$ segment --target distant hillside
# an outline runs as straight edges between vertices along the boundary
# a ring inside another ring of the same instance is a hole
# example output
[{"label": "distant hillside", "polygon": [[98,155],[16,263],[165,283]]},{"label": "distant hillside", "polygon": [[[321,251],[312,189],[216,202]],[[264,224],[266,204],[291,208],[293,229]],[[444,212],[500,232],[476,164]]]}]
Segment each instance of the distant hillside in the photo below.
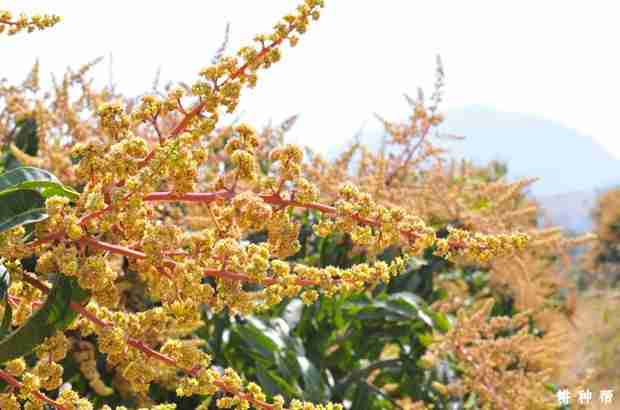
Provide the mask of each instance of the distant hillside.
[{"label": "distant hillside", "polygon": [[[448,149],[453,157],[469,159],[476,163],[483,164],[493,160],[507,161],[510,181],[522,177],[536,177],[540,179],[530,187],[530,194],[539,199],[542,206],[548,209],[552,222],[577,232],[583,232],[591,229],[590,211],[596,200],[597,192],[620,183],[620,161],[616,160],[593,139],[552,121],[529,114],[499,112],[482,106],[469,106],[446,112],[446,120],[439,131],[466,137],[462,140],[443,140],[441,146]],[[374,149],[379,148],[382,135],[376,131],[362,134],[361,141]],[[341,146],[330,149],[330,157],[342,150]]]},{"label": "distant hillside", "polygon": [[494,159],[506,160],[508,164],[509,174],[512,178],[523,177],[537,177],[541,178],[532,186],[532,193],[537,196],[545,196],[582,191],[589,191],[611,185],[620,180],[620,161],[616,160],[590,137],[579,134],[573,130],[551,121],[528,114],[505,113],[478,106],[470,106],[462,109],[450,111],[446,114],[446,122],[439,130],[464,136],[464,140],[450,142],[445,144],[455,156],[470,159],[483,164]]},{"label": "distant hillside", "polygon": [[596,203],[597,192],[593,190],[591,191],[582,191],[546,196],[540,196],[536,198],[540,205],[546,212],[544,220],[552,225],[557,225],[561,226],[565,229],[578,233],[584,233],[592,230],[593,224],[591,217],[592,210]]}]

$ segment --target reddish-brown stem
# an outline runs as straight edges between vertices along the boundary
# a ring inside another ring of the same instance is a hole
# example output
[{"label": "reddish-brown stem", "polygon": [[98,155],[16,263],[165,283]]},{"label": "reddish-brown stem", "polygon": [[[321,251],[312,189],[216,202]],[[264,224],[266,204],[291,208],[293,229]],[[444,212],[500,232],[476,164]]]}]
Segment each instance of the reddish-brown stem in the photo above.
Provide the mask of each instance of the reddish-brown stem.
[{"label": "reddish-brown stem", "polygon": [[160,146],[163,142],[163,136],[159,128],[157,120],[158,120],[159,112],[153,116],[151,120],[151,123],[156,132],[158,136],[158,140],[160,144]]},{"label": "reddish-brown stem", "polygon": [[387,177],[385,181],[385,185],[388,186],[392,183],[393,179],[397,176],[401,169],[405,169],[412,158],[414,154],[423,143],[425,140],[431,127],[430,122],[425,125],[419,140],[413,148],[409,151],[404,160],[401,159],[402,164],[396,167],[392,173]]},{"label": "reddish-brown stem", "polygon": [[[175,359],[156,351],[149,346],[143,341],[132,338],[127,339],[127,344],[143,352],[148,356],[156,359],[171,366],[179,368],[178,364]],[[196,376],[198,372],[180,368],[185,372],[191,374],[192,376]]]},{"label": "reddish-brown stem", "polygon": [[89,311],[84,307],[78,304],[72,302],[69,306],[74,311],[79,313],[93,323],[100,327],[104,328],[113,326],[112,324],[99,319],[96,315]]},{"label": "reddish-brown stem", "polygon": [[[219,197],[229,199],[236,195],[231,191],[224,190],[220,191],[201,193],[196,192],[188,193],[160,192],[154,192],[144,197],[144,201],[169,201],[210,203]],[[337,209],[329,205],[313,202],[304,203],[290,199],[286,199],[275,193],[273,194],[264,194],[260,195],[264,202],[274,205],[283,206],[291,206],[316,210],[328,215],[333,216],[337,214]],[[379,222],[353,214],[351,217],[361,223],[374,226],[378,226]],[[415,239],[420,236],[414,232],[402,231],[402,234],[409,238]]]},{"label": "reddish-brown stem", "polygon": [[[164,139],[173,138],[177,136],[186,130],[192,120],[196,117],[200,115],[207,105],[207,101],[205,100],[195,104],[189,112],[185,112],[183,117],[170,133],[168,137]],[[227,83],[241,76],[250,65],[251,64],[255,64],[263,59],[271,49],[275,48],[283,41],[284,37],[265,47],[257,54],[255,60],[247,62],[231,74],[222,84],[216,85],[216,90],[220,88]],[[144,160],[141,161],[139,165],[142,166],[146,165],[154,156],[155,151],[151,151]]]},{"label": "reddish-brown stem", "polygon": [[49,286],[32,276],[26,274],[22,276],[22,280],[39,290],[45,294],[48,294],[50,290]]},{"label": "reddish-brown stem", "polygon": [[[179,99],[179,104],[180,110],[184,116],[170,133],[168,136],[163,138],[160,135],[160,145],[167,139],[176,137],[181,133],[186,130],[192,119],[200,115],[206,106],[207,101],[202,101],[195,104],[189,113],[183,110]],[[230,75],[222,84],[216,86],[216,88],[220,88],[228,82],[234,80],[244,73],[251,63],[256,63],[263,59],[268,52],[279,45],[283,41],[284,37],[263,48],[252,62],[247,62]],[[83,226],[88,220],[99,216],[111,210],[114,206],[111,205],[99,211],[94,212],[82,218],[79,223]],[[139,167],[143,167],[155,156],[155,150],[152,150],[144,159],[139,162]],[[127,199],[134,194],[130,193],[123,200]]]},{"label": "reddish-brown stem", "polygon": [[[177,196],[181,195],[185,201],[192,202],[200,202],[205,203],[210,202],[219,197],[226,198],[232,197],[233,193],[227,190],[222,190],[211,193],[200,193],[178,194],[167,192],[156,192],[148,194],[144,197],[144,201],[178,201]],[[90,220],[98,217],[112,210],[117,205],[111,204],[104,208],[86,215],[80,219],[78,223],[83,227]],[[135,193],[130,193],[121,199],[122,203],[126,201]]]},{"label": "reddish-brown stem", "polygon": [[223,382],[219,381],[215,381],[214,384],[221,389],[240,398],[240,399],[245,400],[252,404],[256,407],[260,407],[266,410],[272,410],[275,406],[260,400],[255,399],[250,395],[228,386]]},{"label": "reddish-brown stem", "polygon": [[[79,240],[80,244],[107,251],[115,254],[138,259],[143,259],[147,257],[145,253],[123,246],[101,241],[92,237],[86,236]],[[164,255],[185,255],[186,253],[182,251],[164,251]],[[163,261],[164,265],[174,269],[176,262],[172,260]],[[171,277],[161,269],[160,272],[166,276]]]},{"label": "reddish-brown stem", "polygon": [[202,193],[202,192],[179,193],[171,192],[155,192],[148,194],[144,197],[144,201],[152,201],[175,202],[173,201],[192,202],[209,203],[214,201],[219,198],[229,199],[233,197],[234,193],[228,190],[221,190],[219,191]]},{"label": "reddish-brown stem", "polygon": [[9,295],[7,295],[7,301],[11,306],[14,309],[18,307],[19,305],[19,299],[17,299]]},{"label": "reddish-brown stem", "polygon": [[[93,213],[88,214],[81,218],[78,222],[81,226],[84,226],[89,220],[100,216],[108,212],[113,209],[116,205],[112,203],[100,210],[92,212]],[[133,194],[134,193],[130,193],[121,199],[121,203],[129,199]]]},{"label": "reddish-brown stem", "polygon": [[182,114],[187,115],[187,113],[183,106],[180,98],[177,98],[177,105],[179,110]]},{"label": "reddish-brown stem", "polygon": [[173,257],[174,256],[189,256],[189,254],[187,252],[183,251],[164,251],[163,253],[164,255]]},{"label": "reddish-brown stem", "polygon": [[[223,83],[218,86],[218,88],[242,75],[245,71],[252,63],[256,63],[263,59],[270,50],[278,46],[284,38],[283,36],[282,38],[265,47],[258,53],[253,61],[247,62],[230,75]],[[191,120],[203,111],[208,101],[204,101],[194,105],[191,110],[177,125],[172,131],[169,136],[169,138],[174,138],[185,130],[189,124]]]},{"label": "reddish-brown stem", "polygon": [[[133,338],[127,338],[127,344],[142,352],[146,355],[176,368],[193,377],[197,377],[200,367],[195,367],[191,369],[187,369],[180,366],[175,359],[159,352],[147,345],[144,341]],[[220,389],[237,396],[249,402],[266,410],[271,410],[274,406],[268,403],[252,398],[249,394],[230,387],[225,383],[217,380],[214,384]],[[74,303],[70,303],[70,308],[83,316],[99,327],[106,328],[113,327],[112,323],[106,322],[100,319],[94,314],[81,305]],[[45,284],[34,277],[29,275],[23,275],[23,280],[47,294],[50,292],[50,288]],[[7,373],[0,370],[0,377],[16,388],[21,388],[21,384]],[[66,408],[41,394],[34,393],[40,399],[54,406],[59,410],[66,410]]]},{"label": "reddish-brown stem", "polygon": [[[45,403],[54,407],[58,410],[68,410],[65,406],[53,400],[44,394],[37,390],[34,390],[32,393],[35,397]],[[4,380],[7,384],[16,389],[22,389],[23,384],[10,374],[0,368],[0,379]]]},{"label": "reddish-brown stem", "polygon": [[[242,282],[253,283],[257,283],[257,280],[252,278],[246,274],[243,273],[217,269],[207,269],[203,272],[205,276],[228,279],[237,280]],[[297,278],[294,284],[301,286],[314,286],[319,285],[319,281],[310,279]],[[259,281],[265,285],[270,285],[278,283],[278,280],[275,278],[266,278]]]},{"label": "reddish-brown stem", "polygon": [[0,24],[14,25],[18,25],[18,23],[10,20],[0,20]]},{"label": "reddish-brown stem", "polygon": [[56,232],[45,237],[28,243],[25,245],[32,248],[48,242],[52,242],[52,241],[61,239],[64,235],[64,232]]},{"label": "reddish-brown stem", "polygon": [[[8,295],[6,296],[9,304],[15,309],[16,308],[22,303],[23,299],[14,296]],[[35,309],[43,304],[43,302],[37,300],[30,302],[30,306]]]},{"label": "reddish-brown stem", "polygon": [[87,236],[80,239],[80,242],[89,246],[100,249],[108,251],[115,254],[130,257],[141,259],[145,258],[146,254],[142,252],[138,251],[119,245],[104,242],[88,236]]}]

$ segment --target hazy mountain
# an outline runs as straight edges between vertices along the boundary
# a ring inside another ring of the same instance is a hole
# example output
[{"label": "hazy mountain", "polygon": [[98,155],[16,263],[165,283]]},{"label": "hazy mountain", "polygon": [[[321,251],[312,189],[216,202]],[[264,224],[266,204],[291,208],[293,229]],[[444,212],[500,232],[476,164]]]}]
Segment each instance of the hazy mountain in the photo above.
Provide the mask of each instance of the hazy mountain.
[{"label": "hazy mountain", "polygon": [[593,223],[591,217],[591,212],[596,203],[598,192],[593,190],[591,191],[581,191],[545,196],[540,196],[536,198],[541,207],[545,210],[545,220],[547,220],[553,225],[558,225],[563,227],[564,229],[579,233],[587,232],[593,230]]},{"label": "hazy mountain", "polygon": [[591,211],[600,192],[620,183],[620,161],[616,160],[593,139],[552,121],[531,115],[499,112],[481,107],[472,106],[449,112],[442,131],[464,136],[465,140],[453,141],[446,145],[455,156],[467,158],[482,163],[495,159],[507,161],[510,179],[532,175],[540,178],[531,186],[531,193],[546,211],[548,219],[553,223],[575,232],[585,232],[592,229]]},{"label": "hazy mountain", "polygon": [[509,176],[513,178],[528,176],[541,178],[530,189],[535,196],[547,196],[582,191],[588,191],[609,186],[620,180],[620,161],[616,160],[589,136],[582,135],[557,123],[533,115],[501,112],[478,106],[472,106],[447,112],[445,124],[439,130],[464,136],[465,140],[453,141],[446,144],[455,156],[467,158],[479,163],[485,163],[493,159],[499,159],[508,162]]},{"label": "hazy mountain", "polygon": [[[620,183],[620,161],[616,160],[595,141],[591,137],[582,135],[555,122],[529,114],[499,112],[482,106],[469,106],[446,112],[446,122],[440,127],[440,131],[466,137],[462,140],[446,140],[441,145],[450,150],[451,156],[469,159],[476,163],[483,164],[493,160],[507,161],[510,181],[522,177],[539,177],[538,181],[531,186],[530,193],[540,200],[541,204],[548,209],[551,220],[567,229],[582,232],[591,228],[590,212],[599,191]],[[379,132],[362,134],[361,141],[374,149],[380,146],[381,136]],[[334,147],[331,152],[339,152],[342,147]]]}]

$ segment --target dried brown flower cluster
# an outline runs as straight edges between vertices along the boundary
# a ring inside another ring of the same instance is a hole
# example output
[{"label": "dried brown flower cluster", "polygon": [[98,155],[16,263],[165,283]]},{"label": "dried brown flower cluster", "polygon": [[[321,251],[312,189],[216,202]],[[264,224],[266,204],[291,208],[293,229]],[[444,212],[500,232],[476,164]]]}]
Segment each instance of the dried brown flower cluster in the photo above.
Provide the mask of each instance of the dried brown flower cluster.
[{"label": "dried brown flower cluster", "polygon": [[552,363],[557,359],[557,353],[550,349],[550,344],[542,345],[540,339],[528,332],[529,318],[525,313],[512,317],[488,317],[494,303],[492,299],[482,301],[474,308],[460,310],[458,314],[458,325],[444,335],[437,335],[435,341],[423,359],[428,367],[441,358],[448,358],[456,361],[463,376],[458,382],[446,386],[438,383],[434,386],[438,392],[446,396],[461,396],[466,392],[475,392],[483,409],[499,408],[509,410],[532,409],[557,409],[557,400],[554,395],[545,390],[545,383],[550,382],[550,371],[553,367]]},{"label": "dried brown flower cluster", "polygon": [[588,273],[590,282],[595,282],[599,287],[617,283],[620,273],[620,255],[618,252],[618,244],[620,244],[620,189],[615,188],[601,194],[599,198],[593,214],[595,233],[598,239],[589,249],[581,261],[584,271]]}]

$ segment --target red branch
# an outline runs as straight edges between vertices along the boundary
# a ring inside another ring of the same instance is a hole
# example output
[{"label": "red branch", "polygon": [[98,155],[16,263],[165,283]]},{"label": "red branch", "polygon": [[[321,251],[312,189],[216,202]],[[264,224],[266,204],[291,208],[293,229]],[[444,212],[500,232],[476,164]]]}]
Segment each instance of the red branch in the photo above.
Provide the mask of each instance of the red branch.
[{"label": "red branch", "polygon": [[[146,254],[129,248],[101,241],[91,237],[85,237],[80,240],[83,243],[96,248],[106,250],[112,253],[129,257],[140,259],[144,259]],[[247,275],[242,273],[215,269],[207,269],[204,273],[205,276],[217,277],[227,279],[238,280],[244,282],[256,282],[256,280]],[[302,286],[309,286],[318,285],[319,281],[308,279],[298,278],[295,284]],[[260,282],[268,286],[279,282],[277,278],[266,278]],[[171,265],[174,262],[170,261]]]},{"label": "red branch", "polygon": [[[38,390],[34,390],[32,393],[35,397],[43,402],[55,407],[58,410],[69,410],[65,406],[53,400]],[[0,379],[4,380],[9,385],[16,389],[20,389],[23,387],[23,383],[19,382],[15,377],[1,369],[0,370]]]},{"label": "red branch", "polygon": [[[108,212],[114,208],[115,208],[117,204],[112,203],[100,210],[92,212],[92,213],[86,215],[80,219],[78,223],[82,226],[86,226],[85,225],[89,220],[100,216]],[[119,201],[123,202],[128,200],[133,194],[134,193],[129,193]]]},{"label": "red branch", "polygon": [[0,19],[0,24],[4,24],[17,26],[18,24],[19,23],[6,19]]},{"label": "red branch", "polygon": [[[219,191],[202,193],[198,192],[183,193],[167,192],[155,192],[148,194],[144,197],[144,201],[162,201],[197,202],[210,203],[219,197],[229,199],[235,195],[232,191],[223,190]],[[263,201],[272,205],[285,206],[290,206],[316,210],[329,216],[335,216],[337,213],[337,209],[329,205],[313,202],[304,203],[296,201],[292,199],[286,199],[278,194],[261,194],[260,196]],[[373,226],[378,226],[379,222],[356,215],[351,215],[352,218],[361,223]],[[407,231],[401,231],[402,234],[411,239],[415,239],[419,238],[418,233]]]},{"label": "red branch", "polygon": [[138,251],[119,245],[109,243],[98,240],[92,237],[87,236],[80,239],[81,243],[100,249],[108,251],[115,254],[141,259],[145,258],[146,254],[142,252]]},{"label": "red branch", "polygon": [[[175,359],[157,351],[150,347],[144,341],[133,338],[127,338],[127,344],[142,352],[147,356],[174,367],[193,377],[198,375],[200,368],[196,367],[188,369],[179,366]],[[244,400],[248,401],[254,405],[259,406],[266,410],[272,410],[274,406],[263,401],[254,399],[250,394],[243,392],[229,386],[225,383],[220,381],[214,381],[215,385],[229,394],[235,395]],[[111,328],[113,324],[102,320],[83,306],[72,302],[69,306],[73,310],[79,313],[99,327],[106,328]],[[51,288],[31,275],[25,274],[22,279],[44,293],[49,294]],[[0,377],[16,388],[21,388],[22,384],[12,377],[11,375],[0,370]],[[63,406],[55,402],[39,392],[33,393],[42,400],[54,406],[59,410],[68,410]]]},{"label": "red branch", "polygon": [[[218,88],[235,79],[242,75],[249,66],[258,62],[263,59],[270,50],[278,46],[284,38],[284,36],[263,49],[256,55],[256,58],[252,61],[247,62],[230,75],[222,84],[217,87]],[[202,112],[207,105],[207,101],[203,101],[203,102],[195,104],[191,110],[177,125],[172,131],[169,136],[169,138],[177,136],[185,130],[191,120]]]},{"label": "red branch", "polygon": [[62,232],[58,232],[51,234],[40,239],[27,243],[26,246],[31,247],[35,247],[41,245],[45,243],[50,242],[61,239],[64,235],[64,233]]},{"label": "red branch", "polygon": [[[406,149],[401,155],[401,158],[397,161],[403,164],[398,165],[390,175],[386,178],[385,183],[386,186],[390,186],[390,185],[393,180],[398,174],[402,169],[406,169],[414,154],[421,146],[425,140],[431,128],[430,122],[428,122],[424,125],[422,133],[419,140],[415,146],[407,153]],[[407,154],[403,160],[402,156],[405,154]]]},{"label": "red branch", "polygon": [[170,192],[155,192],[148,194],[144,197],[144,201],[172,202],[176,201],[208,203],[212,202],[219,198],[230,199],[235,195],[232,191],[224,190],[212,192],[203,193],[203,192],[178,193]]},{"label": "red branch", "polygon": [[[255,283],[258,281],[243,273],[224,270],[212,269],[206,269],[204,272],[204,276],[216,277],[220,278],[236,280],[243,282]],[[320,282],[316,280],[300,278],[295,279],[295,284],[301,286],[315,286],[320,284]],[[261,280],[260,279],[260,283],[266,285],[270,285],[278,283],[278,278],[266,278]]]},{"label": "red branch", "polygon": [[[191,121],[196,117],[200,115],[205,108],[208,102],[206,101],[198,102],[192,107],[191,111],[185,113],[183,117],[170,133],[168,137],[163,139],[173,138],[177,136],[187,129]],[[247,62],[231,74],[222,84],[216,85],[215,90],[219,89],[227,83],[234,80],[243,75],[245,71],[251,64],[255,64],[261,61],[267,54],[270,50],[278,46],[282,42],[285,37],[282,38],[265,47],[257,54],[255,60]],[[148,154],[146,158],[139,163],[140,166],[144,166],[154,157],[155,151],[153,150]]]}]

